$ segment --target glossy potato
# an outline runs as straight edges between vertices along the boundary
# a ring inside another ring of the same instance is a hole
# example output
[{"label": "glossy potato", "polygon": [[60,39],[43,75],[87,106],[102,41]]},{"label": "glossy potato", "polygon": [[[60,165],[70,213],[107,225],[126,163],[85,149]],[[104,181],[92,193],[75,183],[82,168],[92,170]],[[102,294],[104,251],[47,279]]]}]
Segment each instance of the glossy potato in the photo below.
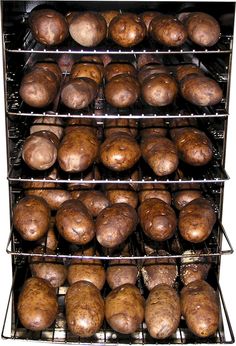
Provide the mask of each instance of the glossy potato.
[{"label": "glossy potato", "polygon": [[108,83],[113,77],[124,74],[130,75],[134,77],[135,77],[137,72],[133,64],[129,63],[124,63],[114,62],[110,62],[105,68],[105,78]]},{"label": "glossy potato", "polygon": [[101,84],[103,76],[103,66],[100,64],[93,63],[91,62],[78,62],[80,63],[75,63],[72,67],[71,71],[70,76],[71,79],[84,77],[89,78],[94,80],[98,85]]},{"label": "glossy potato", "polygon": [[80,193],[79,199],[86,207],[90,213],[93,217],[97,217],[100,212],[104,209],[110,205],[109,199],[105,196],[105,194],[100,191],[92,190],[94,191],[85,191]]}]

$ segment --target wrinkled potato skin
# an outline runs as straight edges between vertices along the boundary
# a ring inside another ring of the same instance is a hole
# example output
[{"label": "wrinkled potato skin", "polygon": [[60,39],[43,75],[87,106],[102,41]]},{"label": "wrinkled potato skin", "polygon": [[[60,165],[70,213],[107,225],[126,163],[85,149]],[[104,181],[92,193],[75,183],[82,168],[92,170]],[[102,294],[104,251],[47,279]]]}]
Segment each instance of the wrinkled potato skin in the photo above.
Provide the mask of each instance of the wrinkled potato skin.
[{"label": "wrinkled potato skin", "polygon": [[135,285],[137,280],[138,274],[138,269],[136,264],[134,260],[128,259],[123,259],[119,260],[113,260],[109,261],[109,265],[106,271],[106,279],[108,283],[108,284],[112,290],[124,284],[130,284]]},{"label": "wrinkled potato skin", "polygon": [[165,284],[161,284],[153,288],[149,294],[145,307],[145,320],[149,334],[156,339],[164,339],[170,336],[177,330],[180,320],[181,315],[180,300],[178,295],[176,291],[171,287]]},{"label": "wrinkled potato skin", "polygon": [[65,297],[66,317],[68,328],[75,336],[82,337],[89,337],[96,333],[101,327],[103,322],[104,316],[104,302],[100,293],[96,286],[89,282],[84,281],[80,281],[75,283],[69,287]]},{"label": "wrinkled potato skin", "polygon": [[13,213],[13,222],[14,226],[24,240],[31,241],[35,241],[39,239],[45,235],[48,229],[50,221],[50,209],[48,205],[45,200],[40,197],[34,196],[29,196],[22,198],[19,202],[15,207]]},{"label": "wrinkled potato skin", "polygon": [[198,198],[189,203],[180,211],[178,223],[179,230],[181,235],[184,239],[193,243],[199,243],[207,239],[211,233],[213,227],[216,221],[216,215],[209,201],[203,198]]},{"label": "wrinkled potato skin", "polygon": [[182,313],[186,321],[188,327],[191,331],[193,333],[199,337],[208,337],[212,335],[217,331],[219,323],[219,303],[216,294],[214,290],[206,281],[202,280],[197,280],[190,283],[181,290],[180,299],[181,297],[181,307]]},{"label": "wrinkled potato skin", "polygon": [[26,281],[21,291],[18,302],[17,307],[18,316],[21,322],[24,327],[33,331],[40,331],[45,329],[51,326],[56,317],[58,310],[58,304],[56,295],[55,290],[46,280],[39,278],[30,278],[26,280]]},{"label": "wrinkled potato skin", "polygon": [[144,306],[145,302],[143,297],[141,295],[139,290],[136,286],[129,284],[125,284],[118,287],[109,293],[105,300],[105,315],[106,319],[109,324],[115,331],[125,334],[129,334],[135,332],[144,319]]}]

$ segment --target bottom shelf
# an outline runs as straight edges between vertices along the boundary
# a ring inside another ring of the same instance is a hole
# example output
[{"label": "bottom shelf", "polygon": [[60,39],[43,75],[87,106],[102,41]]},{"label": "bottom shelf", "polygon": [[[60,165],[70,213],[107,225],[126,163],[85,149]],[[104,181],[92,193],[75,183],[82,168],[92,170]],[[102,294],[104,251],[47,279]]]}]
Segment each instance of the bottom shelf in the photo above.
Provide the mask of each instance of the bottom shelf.
[{"label": "bottom shelf", "polygon": [[[121,334],[116,332],[110,328],[105,320],[100,331],[96,333],[93,337],[87,338],[80,338],[71,334],[67,327],[64,308],[64,300],[67,289],[66,286],[60,287],[57,292],[59,305],[59,309],[57,317],[53,325],[45,330],[40,332],[33,332],[23,327],[18,319],[16,311],[16,306],[21,288],[25,280],[29,275],[28,270],[23,267],[16,267],[12,288],[10,294],[2,332],[2,338],[16,340],[32,340],[45,342],[87,345],[133,345],[146,345],[169,344],[231,344],[235,341],[233,332],[219,283],[216,278],[215,270],[209,273],[208,281],[214,288],[218,292],[220,308],[221,313],[219,327],[217,331],[213,336],[206,338],[200,338],[192,334],[187,327],[184,319],[181,318],[180,324],[176,332],[170,337],[164,340],[156,340],[151,337],[148,332],[145,323],[141,324],[139,330],[132,334],[128,335]],[[145,298],[147,297],[148,293],[141,280],[139,280],[137,285]],[[109,288],[105,287],[103,290],[103,297],[107,295]],[[181,288],[181,283],[176,282],[176,289]]]}]

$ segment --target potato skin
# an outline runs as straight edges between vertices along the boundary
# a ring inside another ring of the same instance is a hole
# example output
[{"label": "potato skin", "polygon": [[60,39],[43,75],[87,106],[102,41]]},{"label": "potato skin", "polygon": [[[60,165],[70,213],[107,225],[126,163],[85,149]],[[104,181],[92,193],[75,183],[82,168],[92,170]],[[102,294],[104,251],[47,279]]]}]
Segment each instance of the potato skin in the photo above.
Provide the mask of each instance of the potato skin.
[{"label": "potato skin", "polygon": [[148,78],[153,75],[159,74],[161,73],[168,74],[169,72],[168,68],[166,66],[159,64],[147,64],[149,65],[144,65],[140,71],[139,71],[138,75],[138,79],[141,85],[142,83]]},{"label": "potato skin", "polygon": [[176,18],[170,15],[160,15],[155,17],[154,17],[150,24],[149,28],[149,32],[152,38],[162,45],[174,47],[181,46],[186,41],[187,37],[187,32],[183,24]]},{"label": "potato skin", "polygon": [[89,243],[93,238],[95,234],[95,226],[93,220],[86,207],[80,201],[76,200],[69,200],[64,202],[58,210],[56,216],[56,225],[59,232],[63,238],[69,242],[74,244],[83,245]]},{"label": "potato skin", "polygon": [[140,128],[140,134],[143,140],[144,138],[145,137],[149,137],[153,135],[157,136],[164,137],[167,135],[167,128],[164,119],[160,118],[151,118],[149,119],[143,119],[139,120]]},{"label": "potato skin", "polygon": [[149,334],[156,339],[164,339],[172,335],[177,329],[180,321],[181,313],[180,303],[180,299],[176,291],[171,287],[165,284],[161,284],[154,287],[149,294],[145,307],[145,320]]},{"label": "potato skin", "polygon": [[103,246],[107,248],[113,248],[119,245],[124,242],[127,238],[135,229],[137,225],[138,219],[135,209],[129,205],[124,203],[118,203],[104,209],[98,216],[96,220],[96,236],[99,243]]},{"label": "potato skin", "polygon": [[149,165],[157,176],[162,176],[168,175],[172,173],[177,169],[179,161],[178,158],[177,149],[174,143],[170,139],[163,137],[158,137],[153,135],[153,136],[143,138],[141,142],[141,149],[142,155],[144,159]]},{"label": "potato skin", "polygon": [[[44,257],[35,255],[31,257],[30,258],[30,267],[31,273],[33,277],[38,277],[47,280],[52,286],[56,288],[59,287],[64,284],[65,281],[67,276],[67,269],[63,263],[58,261],[56,257]],[[57,256],[56,255],[54,251],[47,248],[42,247],[38,247],[34,249],[33,253],[38,254],[42,254],[44,253]]]},{"label": "potato skin", "polygon": [[137,280],[138,274],[138,269],[135,261],[131,259],[121,259],[115,260],[116,259],[109,261],[109,265],[106,271],[106,279],[108,283],[109,286],[112,290],[124,284],[130,284],[135,285]]},{"label": "potato skin", "polygon": [[33,123],[30,128],[30,134],[41,131],[48,131],[52,132],[57,136],[59,140],[62,138],[63,134],[63,123],[61,119],[56,117],[44,116],[40,117],[36,117],[38,118],[34,119]]},{"label": "potato skin", "polygon": [[183,98],[189,102],[195,105],[200,106],[209,106],[218,104],[222,99],[223,95],[223,91],[219,85],[214,79],[198,74],[189,74],[182,79],[180,83],[180,92]]},{"label": "potato skin", "polygon": [[220,37],[220,28],[219,24],[214,17],[202,12],[194,12],[189,15],[186,20],[185,25],[186,28],[188,33],[188,36],[192,41],[200,46],[205,47],[210,47],[217,43]]},{"label": "potato skin", "polygon": [[75,63],[72,67],[71,71],[70,76],[71,79],[84,77],[89,78],[94,80],[98,85],[101,84],[103,76],[103,66],[100,64],[98,64],[90,62],[78,62],[80,63]]},{"label": "potato skin", "polygon": [[130,334],[136,331],[142,322],[144,318],[144,299],[140,293],[139,289],[135,286],[130,284],[124,284],[111,291],[108,295],[105,300],[105,316],[107,321],[112,328],[116,331],[120,333],[126,334]]},{"label": "potato skin", "polygon": [[136,208],[138,204],[138,197],[137,192],[130,189],[119,189],[119,187],[116,188],[118,189],[108,189],[110,190],[106,191],[106,195],[108,199],[111,204],[120,203],[125,203],[129,205],[134,208]]},{"label": "potato skin", "polygon": [[137,72],[133,64],[129,63],[124,63],[110,62],[105,68],[105,76],[106,82],[109,82],[113,77],[124,74],[134,76],[132,77],[136,77],[136,74]]},{"label": "potato skin", "polygon": [[[87,259],[83,259],[85,258],[80,259],[74,258],[68,267],[68,272],[67,279],[70,286],[76,282],[81,281],[86,281],[90,282],[96,286],[100,291],[103,287],[106,279],[106,274],[101,260],[95,258]],[[77,251],[72,255],[85,256],[93,256],[97,255],[93,248],[89,248],[83,251]]]},{"label": "potato skin", "polygon": [[138,15],[131,13],[123,13],[125,14],[120,14],[113,18],[109,26],[109,37],[117,44],[125,48],[134,46],[141,42],[144,38],[146,34],[146,26]]},{"label": "potato skin", "polygon": [[219,323],[219,303],[216,294],[214,290],[206,281],[202,280],[197,280],[190,283],[182,289],[180,295],[181,303],[181,307],[182,313],[186,321],[188,327],[191,331],[193,333],[199,337],[208,337],[214,334],[217,330]]},{"label": "potato skin", "polygon": [[158,184],[144,183],[146,184],[142,184],[138,195],[139,197],[139,202],[141,203],[145,201],[146,199],[157,198],[163,201],[169,205],[171,205],[172,199],[170,192],[167,190],[164,184]]},{"label": "potato skin", "polygon": [[141,152],[139,146],[133,137],[125,133],[118,132],[112,135],[104,141],[100,148],[100,159],[103,164],[110,169],[116,171],[123,171],[132,168],[137,162],[141,156]]},{"label": "potato skin", "polygon": [[173,194],[173,204],[176,209],[180,210],[184,207],[189,203],[195,199],[202,197],[202,192],[201,190],[193,189],[195,190],[187,189],[186,190],[182,190],[178,191]]},{"label": "potato skin", "polygon": [[140,16],[143,21],[144,22],[146,26],[147,32],[149,32],[149,27],[151,22],[153,18],[161,14],[159,13],[161,12],[153,11],[146,11],[142,13],[141,12]]},{"label": "potato skin", "polygon": [[185,65],[181,65],[177,66],[176,71],[176,78],[178,81],[179,82],[185,77],[188,75],[193,74],[197,74],[204,75],[203,71],[197,66],[193,64],[183,64]]},{"label": "potato skin", "polygon": [[54,10],[50,9],[42,9],[40,10],[36,10],[31,12],[29,19],[29,23],[31,31],[35,39],[42,44],[49,45],[56,45],[62,43],[68,35],[68,26],[66,20],[62,14]]},{"label": "potato skin", "polygon": [[37,241],[37,245],[38,244],[49,249],[54,251],[57,249],[58,241],[57,236],[55,232],[55,218],[53,217],[51,217],[49,227],[47,232],[46,235],[41,238]]},{"label": "potato skin", "polygon": [[40,331],[45,329],[51,326],[56,317],[58,310],[58,304],[56,295],[55,290],[46,280],[39,278],[28,278],[25,282],[20,294],[17,306],[17,310],[19,318],[21,322],[24,327],[33,331]]},{"label": "potato skin", "polygon": [[110,203],[106,196],[102,192],[94,190],[92,191],[82,191],[79,197],[79,199],[86,207],[90,213],[93,217],[97,217],[100,212],[104,209],[110,205]]},{"label": "potato skin", "polygon": [[213,149],[212,144],[210,140],[204,132],[195,128],[191,127],[187,127],[185,128],[179,128],[171,130],[171,137],[173,141],[176,145],[180,159],[190,165],[195,166],[201,166],[205,165],[210,162],[213,156]]},{"label": "potato skin", "polygon": [[65,297],[66,316],[67,324],[69,329],[75,336],[82,337],[89,337],[96,333],[101,327],[103,322],[104,316],[104,302],[100,293],[96,286],[89,282],[85,281],[74,282],[76,283],[69,287]]},{"label": "potato skin", "polygon": [[45,235],[48,229],[50,221],[50,210],[48,205],[44,199],[40,197],[34,196],[27,196],[22,198],[15,207],[13,211],[13,222],[14,226],[24,240],[31,241],[35,241],[39,239]]},{"label": "potato skin", "polygon": [[25,191],[25,195],[36,196],[42,197],[48,204],[51,209],[53,210],[57,210],[64,201],[71,199],[71,196],[70,192],[63,189],[59,189],[43,188],[42,189],[38,188],[33,188],[31,189],[26,189]]},{"label": "potato skin", "polygon": [[199,243],[207,239],[209,236],[216,221],[216,215],[209,201],[203,198],[198,198],[189,203],[180,211],[178,223],[179,230],[181,235],[184,239],[193,243]]},{"label": "potato skin", "polygon": [[75,128],[66,134],[63,138],[59,146],[58,151],[58,162],[62,170],[73,173],[83,171],[87,169],[95,160],[97,158],[98,152],[99,143],[96,136],[91,129],[84,128]]},{"label": "potato skin", "polygon": [[168,239],[172,237],[175,231],[177,225],[177,221],[175,213],[173,209],[167,204],[163,201],[155,198],[145,200],[139,207],[138,212],[141,226],[145,234],[152,239],[158,241],[163,241]]},{"label": "potato skin", "polygon": [[132,136],[132,137],[136,137],[138,133],[138,126],[137,122],[133,119],[107,119],[109,120],[105,120],[105,123],[104,134],[106,138],[112,135],[114,134],[112,133],[122,132],[126,133]]}]

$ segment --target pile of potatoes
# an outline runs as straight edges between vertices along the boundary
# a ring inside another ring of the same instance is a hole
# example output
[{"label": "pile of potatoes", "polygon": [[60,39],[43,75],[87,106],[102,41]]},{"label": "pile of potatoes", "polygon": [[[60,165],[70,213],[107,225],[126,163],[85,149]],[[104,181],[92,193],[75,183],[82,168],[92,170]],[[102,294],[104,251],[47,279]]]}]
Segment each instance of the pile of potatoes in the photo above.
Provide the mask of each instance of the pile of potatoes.
[{"label": "pile of potatoes", "polygon": [[172,47],[178,47],[183,45],[187,39],[202,47],[210,47],[217,43],[220,37],[220,26],[216,19],[207,13],[200,12],[184,13],[177,16],[170,14],[165,14],[155,11],[149,11],[138,14],[128,12],[122,13],[116,10],[109,10],[101,12],[89,11],[72,11],[64,15],[52,9],[36,9],[31,12],[28,23],[32,34],[35,40],[46,46],[51,46],[61,44],[70,35],[75,42],[84,47],[95,47],[102,43],[105,39],[111,40],[121,47],[128,48],[135,46],[140,43],[145,39],[152,39],[161,45]]}]

